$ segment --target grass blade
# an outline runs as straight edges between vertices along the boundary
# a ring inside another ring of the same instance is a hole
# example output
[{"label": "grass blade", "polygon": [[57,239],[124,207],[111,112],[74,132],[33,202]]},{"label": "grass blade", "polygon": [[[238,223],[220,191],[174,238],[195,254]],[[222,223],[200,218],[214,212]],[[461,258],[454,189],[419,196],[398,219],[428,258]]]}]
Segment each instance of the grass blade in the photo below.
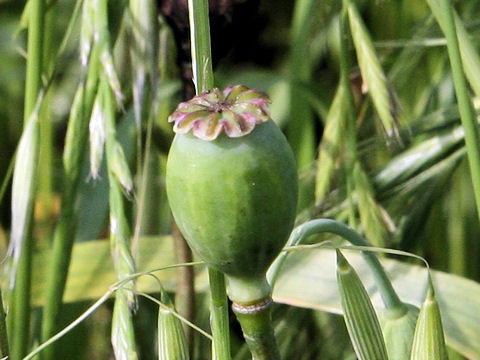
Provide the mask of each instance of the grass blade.
[{"label": "grass blade", "polygon": [[337,277],[340,296],[345,321],[355,352],[360,360],[378,360],[382,359],[387,360],[388,358],[380,326],[374,309],[367,292],[357,274],[339,250],[337,250]]}]

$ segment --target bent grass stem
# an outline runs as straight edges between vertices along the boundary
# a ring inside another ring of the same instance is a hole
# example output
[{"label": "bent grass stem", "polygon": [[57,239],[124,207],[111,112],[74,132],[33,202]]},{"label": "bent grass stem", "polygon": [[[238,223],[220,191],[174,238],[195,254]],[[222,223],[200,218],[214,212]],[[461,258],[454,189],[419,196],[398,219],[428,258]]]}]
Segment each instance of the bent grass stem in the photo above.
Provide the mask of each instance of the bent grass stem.
[{"label": "bent grass stem", "polygon": [[[287,243],[286,247],[294,246],[299,244],[311,235],[322,233],[332,233],[340,236],[354,245],[369,247],[368,242],[359,234],[355,230],[340,222],[329,219],[316,219],[308,222],[297,227],[292,233]],[[362,254],[367,264],[369,265],[383,301],[386,308],[392,308],[404,306],[394,289],[386,273],[378,259],[373,253],[369,252],[363,251]],[[267,277],[273,289],[273,287],[288,253],[283,251],[268,270]]]}]

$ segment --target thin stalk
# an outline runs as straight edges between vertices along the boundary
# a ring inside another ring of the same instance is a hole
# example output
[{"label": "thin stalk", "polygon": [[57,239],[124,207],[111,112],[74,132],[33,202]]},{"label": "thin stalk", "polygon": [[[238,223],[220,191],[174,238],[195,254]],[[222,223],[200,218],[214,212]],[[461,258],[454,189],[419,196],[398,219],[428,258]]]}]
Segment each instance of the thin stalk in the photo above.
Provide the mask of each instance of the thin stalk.
[{"label": "thin stalk", "polygon": [[477,214],[480,220],[480,151],[478,123],[476,121],[476,115],[470,97],[461,57],[454,19],[454,13],[449,0],[427,0],[428,3],[437,21],[440,25],[445,35],[447,42],[447,46],[452,72],[457,100],[462,124],[465,130],[465,139],[470,170],[473,186],[477,210]]},{"label": "thin stalk", "polygon": [[5,322],[6,315],[4,309],[1,288],[0,290],[0,358],[8,358],[9,354],[9,348],[6,321]]},{"label": "thin stalk", "polygon": [[213,359],[229,359],[231,358],[229,337],[224,335],[229,333],[228,303],[226,295],[225,279],[223,274],[217,270],[210,267],[208,270],[211,293],[211,304],[212,314],[227,314],[227,316],[212,316],[211,321],[211,326],[213,337]]},{"label": "thin stalk", "polygon": [[[42,211],[40,221],[41,228],[40,241],[49,241],[53,223],[54,216],[53,185],[53,139],[52,116],[52,101],[53,97],[52,93],[47,92],[43,101],[39,124],[40,141],[39,150],[39,158],[38,162],[39,166],[39,172],[43,175],[38,178],[37,205]],[[56,18],[56,4],[49,4],[45,12],[43,43],[42,49],[43,53],[43,58],[42,62],[45,74],[50,74],[54,63],[54,51],[53,34]]]},{"label": "thin stalk", "polygon": [[[62,302],[63,295],[66,283],[74,239],[74,234],[77,222],[77,215],[75,211],[76,196],[81,177],[81,170],[83,165],[86,145],[88,137],[88,124],[98,84],[98,61],[91,61],[89,71],[85,84],[81,84],[77,91],[78,103],[74,100],[70,116],[68,132],[64,154],[64,167],[65,171],[64,188],[62,194],[60,218],[55,226],[52,253],[52,262],[47,283],[42,325],[42,341],[45,341],[55,333]],[[53,359],[55,346],[51,346],[42,353],[41,358],[46,359]]]},{"label": "thin stalk", "polygon": [[213,88],[214,84],[214,79],[212,65],[210,34],[209,15],[208,1],[204,0],[188,0],[189,16],[191,36],[192,67],[193,71],[193,79],[195,86],[197,95]]},{"label": "thin stalk", "polygon": [[[209,17],[209,9],[207,0],[188,0],[191,42],[193,78],[197,95],[213,88],[214,84],[214,79],[212,65]],[[212,268],[209,268],[210,291],[211,297],[211,323],[213,338],[214,359],[219,360],[230,360],[230,348],[229,319],[228,313],[227,298],[225,286],[225,280],[223,274]]]},{"label": "thin stalk", "polygon": [[[296,245],[300,243],[310,236],[315,234],[324,233],[332,233],[340,236],[354,245],[361,246],[370,246],[364,238],[354,230],[341,222],[329,219],[316,219],[308,222],[297,227],[292,233],[287,243],[286,247]],[[365,251],[361,253],[371,270],[380,294],[384,304],[387,309],[394,308],[401,308],[405,306],[401,301],[394,289],[385,271],[375,254],[370,252]],[[268,278],[269,282],[273,287],[282,266],[288,254],[287,252],[282,252],[269,269],[268,274]]]},{"label": "thin stalk", "polygon": [[[31,231],[26,229],[23,241],[17,275],[13,301],[15,302],[13,308],[12,324],[15,328],[13,332],[11,345],[12,349],[11,359],[16,360],[22,358],[27,352],[29,342],[30,324],[30,298],[31,288],[32,245]],[[27,54],[26,85],[24,111],[24,124],[25,126],[34,110],[41,87],[41,82],[43,51],[42,52],[43,43],[45,4],[45,0],[32,0],[29,4],[29,17]],[[29,212],[26,216],[31,219],[33,215],[32,206],[30,206]],[[28,225],[31,229],[31,220]],[[34,185],[30,188],[34,191]],[[38,151],[37,148],[32,151]]]},{"label": "thin stalk", "polygon": [[355,121],[356,117],[355,108],[350,82],[350,71],[351,67],[348,49],[349,43],[349,39],[346,35],[349,31],[347,8],[346,2],[344,0],[339,23],[340,31],[340,52],[339,56],[340,64],[340,84],[344,89],[344,93],[346,97],[347,107],[346,131],[345,148],[345,167],[346,179],[347,197],[349,201],[349,222],[352,227],[356,227],[355,207],[353,197],[354,188],[353,175],[352,177],[355,162],[357,158],[357,147]]}]

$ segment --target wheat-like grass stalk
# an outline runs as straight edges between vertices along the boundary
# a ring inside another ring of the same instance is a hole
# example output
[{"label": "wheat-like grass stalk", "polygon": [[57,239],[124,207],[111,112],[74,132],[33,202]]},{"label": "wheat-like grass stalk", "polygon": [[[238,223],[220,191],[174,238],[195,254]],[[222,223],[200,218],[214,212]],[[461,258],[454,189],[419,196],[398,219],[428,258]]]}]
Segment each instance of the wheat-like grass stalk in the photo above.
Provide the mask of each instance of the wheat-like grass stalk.
[{"label": "wheat-like grass stalk", "polygon": [[354,44],[363,81],[367,85],[370,96],[381,121],[384,130],[389,138],[395,137],[399,140],[399,134],[396,116],[393,111],[393,102],[390,96],[386,76],[381,66],[380,61],[373,45],[371,38],[354,2],[350,0],[346,0],[347,7],[352,39]]},{"label": "wheat-like grass stalk", "polygon": [[319,153],[316,178],[315,191],[315,200],[317,204],[323,199],[329,190],[336,165],[342,146],[347,118],[348,101],[346,98],[346,90],[341,83],[337,89],[336,93],[329,110],[325,122],[326,123],[319,149]]},{"label": "wheat-like grass stalk", "polygon": [[367,237],[374,247],[386,247],[389,243],[389,231],[385,217],[386,215],[375,198],[375,193],[369,178],[365,172],[361,164],[357,161],[354,166],[353,171],[353,178],[355,189],[355,193],[357,196],[357,205],[361,223]]},{"label": "wheat-like grass stalk", "polygon": [[[112,90],[105,75],[103,75],[99,88],[99,95],[101,99],[99,104],[105,120],[106,145],[106,152],[109,186],[110,224],[110,238],[112,254],[116,276],[120,280],[127,277],[135,272],[135,264],[130,249],[130,232],[126,216],[123,195],[123,191],[129,191],[128,187],[123,187],[122,180],[130,178],[130,174],[127,163],[119,164],[126,161],[124,157],[118,155],[120,145],[116,139],[115,120],[115,108]],[[112,328],[112,344],[117,359],[137,359],[136,348],[131,312],[135,306],[135,298],[132,292],[121,288],[117,293]],[[134,287],[133,280],[127,286]]]}]

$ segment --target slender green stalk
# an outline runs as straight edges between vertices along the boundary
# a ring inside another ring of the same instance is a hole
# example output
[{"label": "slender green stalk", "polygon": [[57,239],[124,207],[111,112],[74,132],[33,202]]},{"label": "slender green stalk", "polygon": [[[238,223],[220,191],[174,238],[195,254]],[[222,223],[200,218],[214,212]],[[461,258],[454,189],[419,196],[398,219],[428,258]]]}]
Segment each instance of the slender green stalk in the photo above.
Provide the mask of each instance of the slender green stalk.
[{"label": "slender green stalk", "polygon": [[[81,173],[88,136],[88,122],[97,88],[98,78],[98,64],[95,60],[90,62],[88,77],[85,82],[80,85],[72,105],[64,155],[64,168],[65,172],[64,187],[62,194],[60,217],[55,227],[52,254],[52,262],[46,288],[45,303],[43,314],[42,331],[42,340],[45,341],[55,333],[62,302],[62,298],[66,283],[74,239],[72,235],[75,231],[77,220],[75,210],[76,196],[81,177]],[[55,346],[51,346],[42,353],[42,359],[53,359]]]},{"label": "slender green stalk", "polygon": [[347,6],[345,0],[342,5],[342,10],[339,23],[340,29],[340,54],[339,58],[340,62],[340,86],[344,89],[344,93],[346,104],[346,113],[345,150],[345,161],[346,183],[347,194],[349,206],[349,222],[352,227],[356,227],[355,207],[353,197],[354,188],[355,188],[352,174],[357,156],[356,130],[355,125],[355,121],[356,117],[354,100],[350,84],[350,59],[348,50],[349,44],[349,39],[345,34],[349,33]]},{"label": "slender green stalk", "polygon": [[[300,243],[310,236],[315,234],[324,233],[332,233],[342,237],[354,245],[363,246],[369,246],[368,242],[359,234],[355,230],[340,222],[329,219],[316,219],[308,222],[297,227],[292,233],[287,243],[286,247],[296,245]],[[385,271],[376,256],[370,252],[362,252],[363,257],[371,269],[372,273],[381,296],[386,308],[392,308],[405,306],[401,301],[395,291]],[[269,283],[273,285],[286,258],[287,252],[282,252],[269,269],[268,274]]]},{"label": "slender green stalk", "polygon": [[477,209],[477,214],[480,219],[480,151],[478,123],[476,121],[476,115],[470,97],[461,57],[454,19],[454,13],[449,0],[427,0],[428,3],[437,21],[440,25],[444,33],[447,40],[447,46],[452,72],[459,110],[462,124],[465,129],[465,139],[470,169]]},{"label": "slender green stalk", "polygon": [[35,106],[41,85],[41,82],[43,55],[44,17],[45,17],[45,0],[33,0],[30,2],[29,15],[28,38],[27,54],[26,85],[24,112],[24,124],[26,124]]},{"label": "slender green stalk", "polygon": [[[38,170],[42,175],[38,178],[37,197],[37,205],[42,210],[40,219],[41,228],[40,241],[50,240],[50,235],[52,228],[54,215],[53,186],[53,139],[52,116],[52,92],[47,92],[44,100],[42,106],[39,129],[40,135]],[[53,32],[55,23],[56,9],[55,4],[51,4],[46,10],[44,16],[44,28],[42,52],[43,52],[43,58],[42,62],[44,70],[43,74],[50,74],[54,64],[52,60],[55,58],[53,38]]]},{"label": "slender green stalk", "polygon": [[193,79],[195,86],[197,95],[205,91],[213,88],[214,84],[214,79],[213,75],[211,49],[208,1],[204,0],[188,0],[189,15],[191,36],[192,67],[193,69]]},{"label": "slender green stalk", "polygon": [[[14,300],[12,322],[10,328],[14,327],[11,344],[12,348],[11,359],[16,360],[22,358],[27,352],[29,342],[30,326],[30,309],[31,277],[32,255],[33,247],[31,235],[31,230],[24,229],[23,236],[22,246],[16,281],[14,295]],[[44,26],[45,4],[45,0],[33,0],[30,2],[29,17],[27,54],[26,85],[24,111],[24,126],[28,123],[30,116],[34,111],[40,91],[41,82],[43,51],[42,52]],[[31,219],[33,215],[33,207],[29,205],[28,210],[27,218]],[[35,186],[30,187],[32,193],[29,200],[33,202],[33,193]],[[29,229],[31,227],[31,221],[27,221]],[[38,142],[36,142],[35,147],[38,147]],[[31,150],[37,152],[37,148]],[[33,178],[30,181],[34,182]]]},{"label": "slender green stalk", "polygon": [[6,320],[5,322],[6,315],[4,309],[2,297],[2,292],[0,288],[0,358],[4,358],[9,356],[9,349],[7,331]]},{"label": "slender green stalk", "polygon": [[213,335],[213,359],[223,360],[224,359],[231,359],[230,350],[230,344],[229,337],[224,335],[229,333],[228,304],[226,295],[225,279],[223,274],[217,270],[210,267],[208,270],[211,293],[211,304],[212,314],[227,314],[227,316],[212,316],[211,321],[211,327]]},{"label": "slender green stalk", "polygon": [[[190,26],[193,78],[197,95],[214,87],[214,79],[212,66],[210,36],[209,13],[208,2],[205,0],[188,0]],[[224,275],[213,268],[209,268],[209,273],[211,300],[211,323],[213,338],[214,359],[219,360],[230,360],[230,342],[228,309]]]}]

